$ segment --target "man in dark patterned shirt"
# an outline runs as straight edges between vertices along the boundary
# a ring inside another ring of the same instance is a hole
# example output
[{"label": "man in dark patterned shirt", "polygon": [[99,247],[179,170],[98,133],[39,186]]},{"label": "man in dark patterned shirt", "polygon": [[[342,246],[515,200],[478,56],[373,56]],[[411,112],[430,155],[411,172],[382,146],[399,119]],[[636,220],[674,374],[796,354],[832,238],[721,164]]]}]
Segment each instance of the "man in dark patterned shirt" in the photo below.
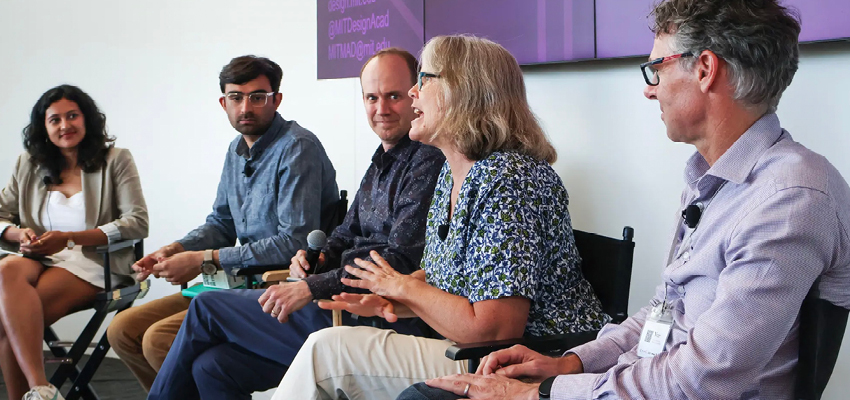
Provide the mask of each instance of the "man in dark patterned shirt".
[{"label": "man in dark patterned shirt", "polygon": [[[352,288],[343,286],[339,279],[348,275],[341,266],[353,264],[355,258],[369,259],[369,251],[376,251],[399,271],[408,274],[418,271],[425,243],[426,218],[438,176],[445,159],[438,149],[410,140],[408,133],[414,114],[407,91],[417,80],[418,62],[409,52],[393,48],[378,51],[360,70],[363,99],[370,125],[381,141],[344,221],[329,238],[319,263],[322,273],[312,275],[299,282],[275,285],[265,290],[235,290],[208,292],[196,297],[153,386],[149,399],[249,399],[251,392],[264,390],[277,386],[301,345],[310,333],[332,325],[330,313],[312,303],[312,299],[324,299]],[[422,335],[419,320],[406,319],[386,326],[400,333]],[[291,275],[302,278],[309,267],[303,249],[292,258]],[[358,324],[346,314],[342,321],[347,325]]]}]

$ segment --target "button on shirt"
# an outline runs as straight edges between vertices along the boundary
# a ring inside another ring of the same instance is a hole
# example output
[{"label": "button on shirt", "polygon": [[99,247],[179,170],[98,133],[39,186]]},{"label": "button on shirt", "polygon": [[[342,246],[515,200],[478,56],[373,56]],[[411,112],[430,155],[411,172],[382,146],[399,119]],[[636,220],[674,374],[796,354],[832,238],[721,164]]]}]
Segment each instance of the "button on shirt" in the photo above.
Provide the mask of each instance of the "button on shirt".
[{"label": "button on shirt", "polygon": [[334,230],[323,250],[327,259],[324,268],[333,270],[324,273],[307,276],[306,281],[314,298],[322,299],[346,291],[355,292],[353,288],[344,286],[339,279],[343,277],[354,278],[340,267],[354,264],[354,258],[369,259],[369,251],[376,250],[397,271],[408,274],[418,270],[424,247],[426,219],[437,178],[445,159],[441,151],[433,147],[411,140],[406,136],[388,151],[379,146],[372,158],[372,163],[363,178],[356,196],[342,224]]},{"label": "button on shirt", "polygon": [[[847,231],[850,214],[850,187],[828,160],[793,141],[789,133],[783,130],[775,113],[761,117],[711,168],[698,152],[687,163],[681,209],[697,201],[707,205],[700,221],[693,231],[678,219],[673,245],[659,286],[650,304],[619,325],[608,324],[600,333],[597,340],[570,350],[581,358],[586,374],[558,376],[552,388],[553,399],[759,399],[792,398],[798,349],[798,314],[801,304],[816,278],[821,275],[821,297],[839,306],[850,308],[850,242]],[[663,352],[653,358],[639,358],[635,351],[648,310],[666,297],[673,309],[673,327]]]},{"label": "button on shirt", "polygon": [[[187,250],[219,249],[220,265],[230,274],[234,268],[290,263],[291,258],[299,249],[306,248],[306,235],[314,229],[332,229],[334,222],[334,215],[339,197],[334,169],[317,137],[293,121],[285,121],[277,112],[271,126],[250,149],[240,135],[229,145],[212,212],[208,216],[205,223],[178,241]],[[233,247],[238,239],[242,246]]]}]

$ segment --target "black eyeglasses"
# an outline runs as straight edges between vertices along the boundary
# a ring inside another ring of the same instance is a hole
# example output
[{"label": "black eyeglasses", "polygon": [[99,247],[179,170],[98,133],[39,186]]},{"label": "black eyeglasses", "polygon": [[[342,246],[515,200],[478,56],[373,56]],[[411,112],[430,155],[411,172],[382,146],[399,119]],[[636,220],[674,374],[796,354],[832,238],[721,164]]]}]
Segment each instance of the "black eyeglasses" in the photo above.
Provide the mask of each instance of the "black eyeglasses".
[{"label": "black eyeglasses", "polygon": [[423,85],[423,78],[439,78],[440,76],[439,74],[435,74],[431,73],[423,72],[420,71],[418,75],[418,89],[421,90]]},{"label": "black eyeglasses", "polygon": [[690,57],[694,55],[691,51],[683,53],[655,59],[647,62],[640,65],[646,84],[650,86],[657,86],[659,83],[658,71],[655,66],[671,60],[687,57]]}]

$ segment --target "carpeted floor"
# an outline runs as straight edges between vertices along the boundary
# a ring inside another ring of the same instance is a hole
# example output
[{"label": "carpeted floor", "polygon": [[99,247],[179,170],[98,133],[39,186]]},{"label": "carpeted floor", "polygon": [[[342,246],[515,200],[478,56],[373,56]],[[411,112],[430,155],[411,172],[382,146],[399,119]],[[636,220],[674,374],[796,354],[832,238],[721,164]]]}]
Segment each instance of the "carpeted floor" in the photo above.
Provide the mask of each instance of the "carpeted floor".
[{"label": "carpeted floor", "polygon": [[[138,383],[132,374],[120,360],[112,358],[106,358],[101,364],[94,377],[91,384],[97,394],[101,400],[144,400],[146,396],[145,392]],[[0,400],[8,400],[5,384],[0,376]],[[56,368],[56,364],[48,364],[46,369],[48,379]],[[70,387],[70,383],[66,383],[62,388],[62,393],[66,393]],[[86,355],[79,365],[82,365],[88,360]]]}]

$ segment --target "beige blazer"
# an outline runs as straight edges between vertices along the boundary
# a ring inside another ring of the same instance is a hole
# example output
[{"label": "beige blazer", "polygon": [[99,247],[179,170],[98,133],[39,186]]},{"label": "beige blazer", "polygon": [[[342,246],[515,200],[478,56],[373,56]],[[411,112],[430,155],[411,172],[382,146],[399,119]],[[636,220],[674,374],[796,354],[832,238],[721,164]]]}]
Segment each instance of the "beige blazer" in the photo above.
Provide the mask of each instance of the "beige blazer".
[{"label": "beige blazer", "polygon": [[[105,167],[95,172],[83,172],[81,177],[86,215],[86,229],[93,229],[110,224],[118,229],[121,240],[146,238],[148,234],[148,215],[137,169],[129,149],[113,148],[108,152]],[[14,173],[8,185],[0,191],[0,234],[10,225],[31,228],[39,235],[48,230],[40,217],[46,204],[47,188],[43,181],[46,171],[31,164],[29,153],[24,153],[18,157]],[[114,277],[113,282],[129,282],[128,277],[135,276],[131,266],[134,261],[133,248],[126,248],[110,255],[110,266]],[[97,254],[94,247],[84,247],[83,252],[86,257],[99,264],[103,264],[103,257]]]}]

